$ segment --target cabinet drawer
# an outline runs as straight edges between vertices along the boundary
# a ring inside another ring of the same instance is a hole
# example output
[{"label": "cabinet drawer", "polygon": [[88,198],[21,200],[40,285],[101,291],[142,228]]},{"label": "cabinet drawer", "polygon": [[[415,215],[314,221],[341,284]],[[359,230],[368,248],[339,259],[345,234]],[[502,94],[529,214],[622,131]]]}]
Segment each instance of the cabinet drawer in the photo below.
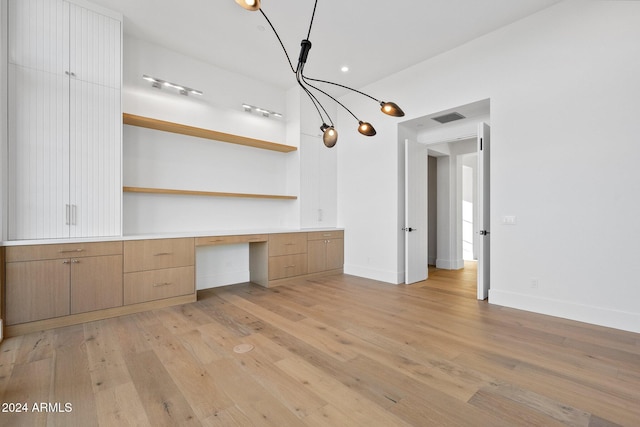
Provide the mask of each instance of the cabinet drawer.
[{"label": "cabinet drawer", "polygon": [[184,295],[195,293],[194,276],[194,267],[179,267],[175,268],[131,273],[124,274],[124,304],[126,305],[150,301]]},{"label": "cabinet drawer", "polygon": [[307,249],[307,233],[285,233],[283,234],[276,234],[269,236],[269,256],[278,256],[285,255],[306,253]]},{"label": "cabinet drawer", "polygon": [[333,231],[307,232],[308,240],[315,240],[334,239],[338,238],[342,239],[344,236],[344,230],[335,230]]},{"label": "cabinet drawer", "polygon": [[198,246],[222,245],[229,244],[244,243],[261,242],[265,242],[269,239],[267,235],[232,235],[228,236],[213,236],[196,238],[195,245]]},{"label": "cabinet drawer", "polygon": [[123,253],[122,241],[114,241],[112,242],[74,243],[63,244],[41,245],[13,246],[6,248],[6,261],[11,262],[35,260],[56,259],[87,257],[107,255],[118,255]]},{"label": "cabinet drawer", "polygon": [[274,280],[301,275],[307,273],[307,254],[295,254],[293,255],[287,255],[272,257],[269,258],[269,280]]},{"label": "cabinet drawer", "polygon": [[181,238],[179,239],[161,239],[151,240],[129,241],[124,242],[124,271],[129,272],[142,271],[194,265],[194,238]]}]

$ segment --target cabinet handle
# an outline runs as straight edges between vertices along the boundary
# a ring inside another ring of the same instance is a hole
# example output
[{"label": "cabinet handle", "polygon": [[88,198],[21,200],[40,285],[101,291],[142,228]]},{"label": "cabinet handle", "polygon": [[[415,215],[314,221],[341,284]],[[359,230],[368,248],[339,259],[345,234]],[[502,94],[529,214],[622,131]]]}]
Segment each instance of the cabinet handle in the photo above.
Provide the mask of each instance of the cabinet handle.
[{"label": "cabinet handle", "polygon": [[297,265],[287,265],[289,266],[285,266],[285,268],[292,268],[296,266]]},{"label": "cabinet handle", "polygon": [[71,204],[71,225],[76,225],[77,223],[77,205],[73,204],[72,206]]},{"label": "cabinet handle", "polygon": [[64,259],[63,264],[70,264],[70,260],[65,260]]},{"label": "cabinet handle", "polygon": [[172,255],[172,252],[160,252],[162,253],[157,253],[152,256],[163,256]]},{"label": "cabinet handle", "polygon": [[288,246],[296,245],[296,243],[286,243],[283,245]]},{"label": "cabinet handle", "polygon": [[155,283],[151,286],[156,287],[160,287],[172,285],[172,283],[168,282],[165,282],[161,283]]},{"label": "cabinet handle", "polygon": [[61,250],[58,252],[62,254],[65,253],[75,253],[82,252],[85,250],[82,248],[76,248],[78,249],[65,250]]},{"label": "cabinet handle", "polygon": [[75,264],[77,264],[81,262],[77,259],[72,259],[71,262]]},{"label": "cabinet handle", "polygon": [[209,240],[210,244],[211,243],[223,242],[225,240],[223,239],[216,239],[214,240]]},{"label": "cabinet handle", "polygon": [[69,204],[65,204],[65,225],[70,225],[70,206]]},{"label": "cabinet handle", "polygon": [[73,72],[65,71],[65,73],[67,76],[76,77],[76,74]]},{"label": "cabinet handle", "polygon": [[325,237],[331,237],[332,234],[330,233],[326,233],[322,235]]}]

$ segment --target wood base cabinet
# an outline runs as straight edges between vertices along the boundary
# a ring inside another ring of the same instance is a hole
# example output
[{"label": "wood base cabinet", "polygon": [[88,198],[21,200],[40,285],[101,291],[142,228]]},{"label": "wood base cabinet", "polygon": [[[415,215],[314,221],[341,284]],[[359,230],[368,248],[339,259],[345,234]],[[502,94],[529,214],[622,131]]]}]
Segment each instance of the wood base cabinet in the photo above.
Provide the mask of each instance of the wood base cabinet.
[{"label": "wood base cabinet", "polygon": [[131,241],[125,242],[124,247],[125,258],[124,265],[124,300],[126,305],[153,301],[188,295],[195,295],[195,243],[194,238],[179,238],[175,239],[166,239]]},{"label": "wood base cabinet", "polygon": [[344,244],[343,231],[332,231],[330,232],[316,232],[308,233],[308,273],[314,273],[342,269],[344,262]]},{"label": "wood base cabinet", "polygon": [[106,242],[100,243],[44,245],[9,247],[6,251],[6,302],[6,317],[7,325],[12,325],[121,306],[123,302],[122,277],[122,242]]}]

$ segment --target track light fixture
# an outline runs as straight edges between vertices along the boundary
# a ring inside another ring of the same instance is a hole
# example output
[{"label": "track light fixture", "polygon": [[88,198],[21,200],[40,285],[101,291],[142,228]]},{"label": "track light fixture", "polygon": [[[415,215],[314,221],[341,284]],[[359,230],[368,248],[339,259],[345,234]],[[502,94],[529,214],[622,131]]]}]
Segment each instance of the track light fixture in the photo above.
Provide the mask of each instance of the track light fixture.
[{"label": "track light fixture", "polygon": [[187,96],[190,94],[202,96],[203,92],[198,90],[181,85],[173,83],[160,79],[146,75],[143,75],[142,78],[147,81],[151,83],[152,87],[160,89],[163,87],[170,87],[177,90],[181,95]]},{"label": "track light fixture", "polygon": [[362,121],[350,110],[333,96],[315,85],[317,83],[326,84],[340,87],[354,92],[369,98],[379,103],[382,112],[388,115],[398,117],[405,116],[402,110],[396,103],[381,101],[367,94],[344,85],[324,80],[311,78],[304,74],[304,68],[312,45],[309,39],[313,23],[318,0],[315,0],[307,37],[301,41],[301,46],[297,66],[294,68],[283,42],[271,22],[262,9],[260,0],[234,0],[243,8],[250,11],[260,11],[276,36],[284,52],[292,71],[296,76],[296,81],[309,98],[319,114],[322,125],[320,129],[323,133],[323,141],[326,147],[334,147],[337,141],[338,135],[331,118],[320,102],[315,93],[320,93],[326,96],[343,108],[359,123],[358,131],[362,134],[368,136],[374,136],[377,132],[370,123]]}]

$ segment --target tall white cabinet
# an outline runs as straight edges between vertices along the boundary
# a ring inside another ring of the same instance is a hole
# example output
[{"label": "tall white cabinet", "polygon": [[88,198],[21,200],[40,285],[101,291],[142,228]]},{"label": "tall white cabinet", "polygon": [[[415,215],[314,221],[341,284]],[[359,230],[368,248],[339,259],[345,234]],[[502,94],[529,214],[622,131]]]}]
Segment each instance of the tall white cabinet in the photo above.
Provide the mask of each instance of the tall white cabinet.
[{"label": "tall white cabinet", "polygon": [[78,237],[115,236],[121,235],[122,197],[121,167],[122,149],[121,72],[122,18],[103,10],[87,9],[87,5],[61,0],[8,0],[8,186],[8,238],[12,240]]}]

